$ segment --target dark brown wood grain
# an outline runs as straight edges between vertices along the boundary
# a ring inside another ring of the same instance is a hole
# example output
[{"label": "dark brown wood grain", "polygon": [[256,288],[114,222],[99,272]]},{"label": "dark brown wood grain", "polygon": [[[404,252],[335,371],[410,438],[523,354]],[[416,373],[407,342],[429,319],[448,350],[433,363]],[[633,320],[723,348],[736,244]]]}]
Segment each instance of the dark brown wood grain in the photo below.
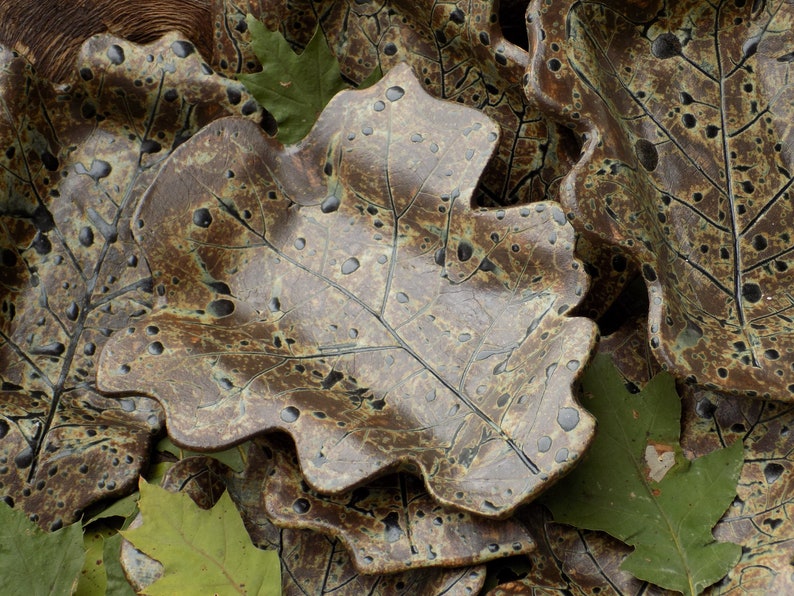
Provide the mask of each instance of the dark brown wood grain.
[{"label": "dark brown wood grain", "polygon": [[58,81],[64,81],[73,67],[81,46],[91,36],[104,33],[110,33],[136,43],[149,44],[170,31],[177,31],[194,43],[208,61],[212,58],[214,50],[212,0],[0,0],[0,44],[15,50],[28,59],[42,76]]}]

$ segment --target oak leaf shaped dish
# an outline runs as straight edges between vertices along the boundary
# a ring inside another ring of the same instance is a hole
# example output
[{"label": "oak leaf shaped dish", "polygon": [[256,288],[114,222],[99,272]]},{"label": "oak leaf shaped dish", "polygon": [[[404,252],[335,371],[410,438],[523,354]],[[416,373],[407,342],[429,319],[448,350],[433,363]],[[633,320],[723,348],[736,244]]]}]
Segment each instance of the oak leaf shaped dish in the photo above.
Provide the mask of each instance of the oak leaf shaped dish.
[{"label": "oak leaf shaped dish", "polygon": [[588,279],[573,253],[573,231],[558,206],[549,202],[497,211],[474,211],[470,205],[473,189],[499,138],[494,124],[478,111],[433,99],[422,90],[408,66],[400,66],[369,90],[341,92],[329,103],[312,132],[298,146],[284,147],[244,119],[226,119],[213,123],[176,151],[142,200],[132,226],[151,268],[159,306],[148,318],[111,337],[101,357],[97,381],[104,391],[144,391],[164,405],[170,437],[185,447],[218,450],[265,431],[284,430],[295,439],[303,476],[320,493],[342,492],[395,468],[423,475],[431,495],[442,503],[489,516],[505,516],[573,466],[593,435],[594,420],[575,402],[571,386],[589,357],[595,337],[594,323],[566,315],[582,298]]},{"label": "oak leaf shaped dish", "polygon": [[794,11],[790,2],[772,0],[753,2],[653,2],[635,4],[591,2],[533,4],[529,12],[536,52],[526,82],[527,92],[585,136],[584,156],[562,184],[561,200],[576,229],[593,241],[614,245],[638,261],[650,295],[649,340],[657,359],[679,377],[725,391],[791,401],[794,397],[794,254],[792,193],[794,136],[790,125],[794,100],[791,70],[794,59]]},{"label": "oak leaf shaped dish", "polygon": [[[153,434],[162,428],[162,410],[152,398],[132,394],[110,400],[95,390],[95,363],[106,339],[141,316],[151,305],[151,275],[129,229],[129,219],[138,200],[172,150],[202,126],[220,116],[245,113],[249,98],[239,83],[214,75],[192,45],[174,34],[148,46],[139,46],[111,36],[96,37],[86,42],[68,81],[58,86],[40,76],[17,53],[0,48],[0,381],[0,494],[48,528],[78,520],[82,509],[96,500],[115,497],[132,487],[146,461]],[[254,102],[251,116],[259,115]]]}]

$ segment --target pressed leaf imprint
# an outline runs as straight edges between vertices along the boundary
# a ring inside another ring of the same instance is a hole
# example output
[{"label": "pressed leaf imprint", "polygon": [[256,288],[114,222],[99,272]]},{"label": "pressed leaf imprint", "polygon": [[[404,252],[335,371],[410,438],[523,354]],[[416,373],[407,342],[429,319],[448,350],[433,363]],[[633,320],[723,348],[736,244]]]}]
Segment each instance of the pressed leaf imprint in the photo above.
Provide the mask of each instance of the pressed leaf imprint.
[{"label": "pressed leaf imprint", "polygon": [[249,98],[239,83],[214,75],[189,43],[172,34],[149,46],[139,46],[111,36],[93,38],[85,44],[67,85],[56,85],[39,76],[22,58],[0,47],[0,366],[0,494],[51,530],[75,520],[91,502],[120,495],[132,488],[147,458],[151,440],[162,424],[162,410],[152,398],[130,394],[111,400],[95,391],[95,364],[105,340],[142,316],[151,305],[151,274],[129,230],[129,219],[137,201],[172,150],[202,126],[218,116],[243,113]]},{"label": "pressed leaf imprint", "polygon": [[532,16],[538,51],[526,82],[528,92],[569,122],[575,123],[586,139],[584,157],[563,183],[562,201],[575,227],[593,240],[617,245],[638,260],[650,295],[649,341],[658,359],[678,376],[724,390],[785,400],[794,399],[794,255],[792,191],[794,138],[791,125],[794,102],[791,68],[794,45],[794,11],[790,2],[689,2],[667,5],[667,12],[590,2],[537,7]]}]

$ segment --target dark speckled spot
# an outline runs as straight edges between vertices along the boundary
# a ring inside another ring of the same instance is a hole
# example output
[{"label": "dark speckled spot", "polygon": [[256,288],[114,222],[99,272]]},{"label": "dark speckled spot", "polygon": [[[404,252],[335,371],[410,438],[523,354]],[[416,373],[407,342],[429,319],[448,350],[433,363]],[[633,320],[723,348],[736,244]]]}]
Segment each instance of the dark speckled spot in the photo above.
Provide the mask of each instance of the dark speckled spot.
[{"label": "dark speckled spot", "polygon": [[777,360],[780,358],[780,354],[777,350],[773,349],[769,349],[764,352],[764,358],[768,360]]},{"label": "dark speckled spot", "polygon": [[398,542],[404,533],[399,524],[399,515],[393,511],[381,520],[384,525],[384,537],[387,543],[391,543]]},{"label": "dark speckled spot", "polygon": [[242,107],[241,112],[244,116],[248,116],[253,114],[258,111],[258,105],[255,100],[251,99],[246,102]]},{"label": "dark speckled spot", "polygon": [[658,152],[655,145],[646,139],[638,139],[635,144],[635,151],[638,160],[642,166],[647,171],[653,171],[657,168],[659,159]]},{"label": "dark speckled spot", "polygon": [[293,509],[297,514],[302,515],[306,513],[310,510],[311,506],[310,502],[304,498],[300,498],[295,500],[293,504]]},{"label": "dark speckled spot", "polygon": [[34,456],[34,452],[32,448],[28,446],[16,455],[14,462],[18,469],[24,469],[28,467],[32,464]]},{"label": "dark speckled spot", "polygon": [[571,431],[579,424],[579,411],[573,408],[564,407],[559,410],[557,418],[557,421],[561,428],[566,431]]},{"label": "dark speckled spot", "polygon": [[359,261],[355,258],[351,257],[344,262],[341,267],[341,271],[344,275],[348,275],[354,272],[359,269],[360,265]]},{"label": "dark speckled spot", "polygon": [[51,172],[57,171],[60,165],[58,158],[50,152],[45,150],[41,154],[40,156],[43,164],[46,169]]},{"label": "dark speckled spot", "polygon": [[650,265],[646,263],[642,265],[642,273],[644,278],[649,282],[653,282],[657,280],[657,275],[655,269]]},{"label": "dark speckled spot", "polygon": [[457,253],[458,259],[463,262],[468,261],[473,255],[473,247],[469,242],[465,241],[461,241],[458,246]]},{"label": "dark speckled spot", "polygon": [[65,313],[67,318],[71,321],[75,321],[79,315],[79,307],[76,302],[72,301],[66,309]]},{"label": "dark speckled spot", "polygon": [[95,182],[110,175],[112,168],[111,164],[106,161],[98,159],[93,159],[88,169],[79,162],[74,166],[76,173],[90,176]]},{"label": "dark speckled spot", "polygon": [[344,378],[344,374],[338,371],[333,370],[329,372],[327,376],[323,378],[321,385],[323,389],[327,390],[332,388]]},{"label": "dark speckled spot", "polygon": [[786,469],[780,464],[772,462],[774,463],[768,463],[764,468],[764,476],[768,484],[772,484],[780,478]]},{"label": "dark speckled spot", "polygon": [[84,119],[93,119],[96,115],[96,108],[92,102],[86,101],[81,107],[81,114]]},{"label": "dark speckled spot", "polygon": [[651,49],[652,52],[655,57],[661,59],[668,59],[680,55],[682,50],[682,45],[679,39],[672,33],[664,33],[656,37],[652,44]]},{"label": "dark speckled spot", "polygon": [[208,228],[211,224],[213,220],[212,216],[208,209],[204,208],[199,208],[194,211],[192,219],[194,225],[204,228]]},{"label": "dark speckled spot", "polygon": [[386,90],[386,97],[389,101],[394,102],[398,100],[404,96],[405,92],[403,88],[399,86],[393,86]]},{"label": "dark speckled spot", "polygon": [[150,154],[157,153],[163,149],[160,143],[152,139],[147,139],[141,142],[140,152],[143,154]]},{"label": "dark speckled spot", "polygon": [[699,400],[696,405],[696,412],[700,417],[708,419],[712,417],[716,411],[717,407],[708,399],[704,397]]},{"label": "dark speckled spot", "polygon": [[180,40],[175,42],[170,46],[175,55],[181,58],[185,58],[193,53],[194,53],[195,49],[192,43],[185,41]]},{"label": "dark speckled spot", "polygon": [[761,300],[762,296],[762,292],[760,286],[754,283],[745,283],[742,288],[742,297],[746,300],[751,303],[755,303]]},{"label": "dark speckled spot", "polygon": [[228,87],[226,91],[228,100],[233,105],[237,105],[241,102],[242,96],[240,90],[232,87]]},{"label": "dark speckled spot", "polygon": [[233,313],[235,309],[235,304],[231,300],[225,299],[218,299],[220,300],[215,300],[209,303],[206,310],[210,315],[217,318],[221,318],[229,315]]},{"label": "dark speckled spot", "polygon": [[125,59],[125,55],[123,49],[119,45],[113,44],[107,51],[107,56],[113,65],[119,65],[123,63]]},{"label": "dark speckled spot", "polygon": [[219,281],[212,281],[210,282],[205,282],[207,286],[217,293],[223,295],[231,295],[231,289],[226,282]]},{"label": "dark speckled spot", "polygon": [[282,410],[280,416],[281,420],[288,423],[292,423],[298,420],[300,414],[300,410],[293,406],[288,406]]},{"label": "dark speckled spot", "polygon": [[329,213],[337,211],[341,203],[339,198],[334,195],[330,195],[324,199],[320,206],[323,213]]},{"label": "dark speckled spot", "polygon": [[33,347],[30,351],[33,355],[54,356],[59,356],[65,352],[66,348],[63,343],[55,341],[46,344]]},{"label": "dark speckled spot", "polygon": [[41,255],[49,254],[52,250],[52,246],[51,242],[46,234],[38,231],[33,241],[32,246],[37,253]]}]

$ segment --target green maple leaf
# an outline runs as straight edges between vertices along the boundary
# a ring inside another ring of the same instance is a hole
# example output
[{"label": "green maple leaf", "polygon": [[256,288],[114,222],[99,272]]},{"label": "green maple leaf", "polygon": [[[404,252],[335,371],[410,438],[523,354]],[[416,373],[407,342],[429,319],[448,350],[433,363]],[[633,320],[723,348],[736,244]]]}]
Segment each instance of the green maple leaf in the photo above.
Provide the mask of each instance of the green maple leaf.
[{"label": "green maple leaf", "polygon": [[242,74],[237,76],[254,98],[271,113],[278,123],[278,137],[285,145],[297,142],[307,134],[326,105],[334,95],[348,87],[342,78],[338,62],[330,50],[319,27],[302,54],[296,54],[278,31],[270,31],[262,23],[249,14],[247,21],[252,41],[252,49],[262,65],[262,71],[254,74]]},{"label": "green maple leaf", "polygon": [[160,562],[164,568],[162,577],[146,588],[143,593],[150,595],[191,594],[242,594],[279,595],[281,588],[279,559],[277,552],[260,550],[253,545],[238,512],[227,493],[223,494],[211,510],[200,509],[186,494],[170,492],[142,480],[140,484],[141,498],[138,505],[143,518],[142,526],[121,533],[138,550]]},{"label": "green maple leaf", "polygon": [[672,376],[664,372],[654,377],[640,394],[631,394],[625,389],[623,381],[607,356],[597,355],[582,380],[586,396],[584,404],[598,419],[598,433],[585,460],[569,475],[544,495],[542,502],[553,511],[555,520],[583,528],[604,531],[636,548],[620,567],[640,579],[687,594],[697,594],[722,577],[736,564],[742,551],[739,545],[714,540],[711,530],[733,500],[743,460],[743,447],[741,441],[692,461],[685,459],[679,443],[681,405]]},{"label": "green maple leaf", "polygon": [[74,524],[51,533],[45,532],[29,520],[25,514],[0,503],[0,593],[8,596],[69,595],[76,588],[85,556],[83,544],[83,533],[80,524]]}]

